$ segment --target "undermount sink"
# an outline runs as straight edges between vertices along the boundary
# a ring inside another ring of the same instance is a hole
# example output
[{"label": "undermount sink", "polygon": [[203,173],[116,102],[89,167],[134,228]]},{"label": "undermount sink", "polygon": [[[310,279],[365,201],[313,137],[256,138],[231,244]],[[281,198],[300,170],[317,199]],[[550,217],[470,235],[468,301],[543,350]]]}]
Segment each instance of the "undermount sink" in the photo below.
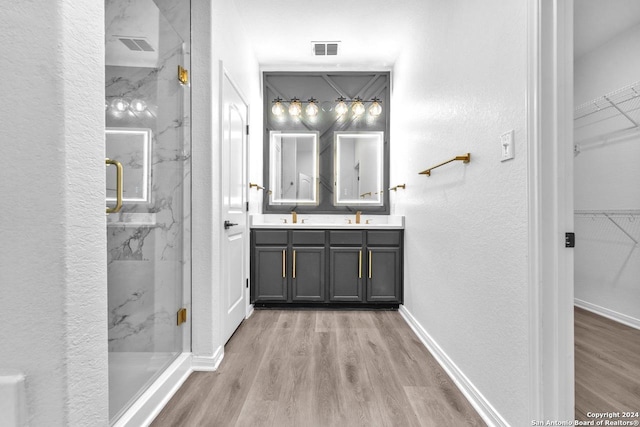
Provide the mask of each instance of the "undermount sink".
[{"label": "undermount sink", "polygon": [[361,215],[361,219],[360,224],[356,224],[356,219],[355,214],[349,215],[324,215],[302,214],[297,214],[297,223],[292,223],[292,214],[255,214],[250,216],[250,228],[289,228],[312,229],[329,229],[344,228],[367,229],[404,229],[404,216],[392,215]]}]

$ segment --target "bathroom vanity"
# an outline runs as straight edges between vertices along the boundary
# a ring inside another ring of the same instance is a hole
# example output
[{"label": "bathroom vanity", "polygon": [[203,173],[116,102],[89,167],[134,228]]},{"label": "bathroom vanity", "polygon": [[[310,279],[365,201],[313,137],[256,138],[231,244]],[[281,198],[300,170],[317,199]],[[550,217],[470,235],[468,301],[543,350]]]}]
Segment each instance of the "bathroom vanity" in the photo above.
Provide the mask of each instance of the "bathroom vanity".
[{"label": "bathroom vanity", "polygon": [[[261,214],[250,216],[251,244],[250,266],[251,302],[257,307],[301,306],[397,308],[403,301],[403,259],[404,217],[391,215],[390,193],[406,185],[389,186],[389,123],[390,73],[383,72],[266,72],[263,76],[264,88],[263,185],[250,183],[250,188],[263,189]],[[283,94],[294,94],[298,98],[282,99]]]},{"label": "bathroom vanity", "polygon": [[374,216],[369,219],[363,219],[361,224],[350,223],[328,223],[319,220],[318,216],[305,216],[304,223],[284,223],[280,215],[261,215],[252,217],[251,232],[251,302],[257,307],[307,306],[376,308],[397,308],[403,301],[403,217]]}]

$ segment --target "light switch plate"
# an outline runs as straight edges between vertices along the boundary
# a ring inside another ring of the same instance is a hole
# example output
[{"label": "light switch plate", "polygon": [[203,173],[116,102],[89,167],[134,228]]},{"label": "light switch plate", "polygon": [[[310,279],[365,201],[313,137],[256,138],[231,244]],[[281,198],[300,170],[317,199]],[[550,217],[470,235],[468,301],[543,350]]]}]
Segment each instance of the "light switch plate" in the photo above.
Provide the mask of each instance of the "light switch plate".
[{"label": "light switch plate", "polygon": [[514,150],[514,132],[512,129],[511,131],[504,133],[500,136],[501,156],[501,161],[505,161],[511,159],[513,159],[515,155]]}]

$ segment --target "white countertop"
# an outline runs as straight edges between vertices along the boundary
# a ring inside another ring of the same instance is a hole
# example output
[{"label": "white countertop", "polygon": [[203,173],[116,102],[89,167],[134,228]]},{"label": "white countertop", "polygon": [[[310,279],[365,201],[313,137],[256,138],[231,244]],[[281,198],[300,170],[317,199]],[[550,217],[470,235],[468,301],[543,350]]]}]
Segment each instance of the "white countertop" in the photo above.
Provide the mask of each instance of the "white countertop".
[{"label": "white countertop", "polygon": [[361,215],[361,224],[355,224],[355,214],[348,215],[300,214],[297,215],[297,223],[292,223],[292,215],[290,214],[256,214],[250,215],[250,228],[261,229],[269,228],[298,229],[404,229],[404,216],[392,215]]}]

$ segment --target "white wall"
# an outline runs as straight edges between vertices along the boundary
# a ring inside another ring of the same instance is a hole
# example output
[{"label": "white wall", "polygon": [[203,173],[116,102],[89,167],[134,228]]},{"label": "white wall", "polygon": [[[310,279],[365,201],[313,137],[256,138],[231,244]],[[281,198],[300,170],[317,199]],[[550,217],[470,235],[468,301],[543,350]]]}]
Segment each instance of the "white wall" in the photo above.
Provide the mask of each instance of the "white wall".
[{"label": "white wall", "polygon": [[[575,224],[576,238],[575,263],[575,296],[578,300],[634,318],[640,326],[640,286],[637,279],[640,275],[640,250],[634,247],[634,242],[606,218],[601,216],[588,217],[576,215]],[[583,148],[575,158],[575,209],[580,210],[617,210],[640,209],[640,170],[637,166],[640,161],[640,135],[636,135],[606,144],[580,142],[603,133],[600,127],[608,124],[602,123],[598,126],[586,126],[581,130],[576,130],[576,142]],[[575,104],[579,105],[640,80],[640,57],[631,54],[640,43],[640,25],[627,30],[605,44],[577,59],[574,66],[575,78]],[[620,215],[611,217],[637,240],[640,240],[640,218]],[[624,118],[620,123],[625,126],[631,126]]]},{"label": "white wall", "polygon": [[[415,41],[404,49],[394,68],[391,119],[391,186],[406,182],[408,189],[391,194],[393,212],[406,215],[405,248],[405,306],[450,359],[504,419],[512,426],[529,425],[529,312],[527,204],[527,156],[525,111],[527,82],[527,2],[496,0],[481,2],[427,0],[422,10],[412,11]],[[500,163],[499,134],[515,129],[515,159]],[[456,162],[435,170],[429,178],[417,173],[449,158],[471,152],[471,163]]]},{"label": "white wall", "polygon": [[4,77],[0,82],[0,124],[0,154],[4,160],[0,173],[0,190],[4,207],[0,216],[0,308],[2,320],[0,331],[0,371],[19,371],[26,375],[28,421],[30,426],[99,426],[108,424],[106,249],[104,190],[104,65],[103,2],[81,2],[69,0],[38,2],[7,0],[0,3],[0,72]]},{"label": "white wall", "polygon": [[[194,355],[203,359],[212,358],[223,344],[221,337],[220,271],[220,239],[222,228],[220,189],[220,89],[221,85],[220,60],[234,81],[243,92],[250,107],[250,125],[253,130],[249,140],[252,145],[262,146],[261,122],[261,108],[258,67],[252,50],[243,34],[242,23],[232,2],[221,0],[210,1],[202,0],[192,0],[192,69],[193,187],[193,322],[192,348]],[[255,160],[251,158],[250,181],[261,182],[262,166],[254,167]]]}]

